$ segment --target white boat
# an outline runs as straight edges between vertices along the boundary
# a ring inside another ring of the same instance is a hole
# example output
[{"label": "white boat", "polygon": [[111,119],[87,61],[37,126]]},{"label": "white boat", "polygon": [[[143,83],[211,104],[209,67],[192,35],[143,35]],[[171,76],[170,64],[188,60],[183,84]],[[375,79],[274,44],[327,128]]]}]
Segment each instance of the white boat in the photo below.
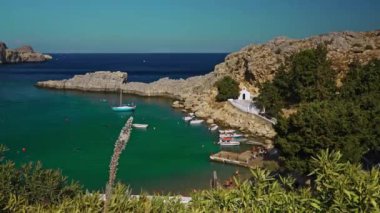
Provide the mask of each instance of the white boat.
[{"label": "white boat", "polygon": [[189,113],[189,116],[193,116],[194,118],[195,114],[193,113]]},{"label": "white boat", "polygon": [[191,124],[200,124],[205,121],[198,119],[195,120],[191,120],[190,123]]},{"label": "white boat", "polygon": [[132,124],[133,127],[138,128],[147,128],[148,126],[148,124]]},{"label": "white boat", "polygon": [[219,135],[221,139],[222,138],[229,137],[236,138],[243,137],[243,134],[231,133],[224,133],[226,134],[221,134]]},{"label": "white boat", "polygon": [[220,130],[218,131],[222,134],[233,133],[236,131],[231,129],[230,129],[228,130]]},{"label": "white boat", "polygon": [[219,128],[215,123],[213,126],[212,124],[209,128],[210,131],[215,131]]},{"label": "white boat", "polygon": [[134,111],[136,108],[136,106],[128,105],[123,105],[122,102],[122,90],[120,89],[119,105],[119,106],[112,107],[113,112],[114,111],[121,112],[130,111]]},{"label": "white boat", "polygon": [[195,117],[191,116],[187,116],[183,117],[184,122],[185,121],[189,121],[193,119]]},{"label": "white boat", "polygon": [[240,142],[238,141],[233,140],[233,138],[220,138],[219,142],[218,143],[219,145],[224,146],[235,146],[240,145]]},{"label": "white boat", "polygon": [[112,107],[113,112],[114,111],[121,112],[130,111],[134,111],[136,107],[137,106],[132,106],[124,105],[122,106]]}]

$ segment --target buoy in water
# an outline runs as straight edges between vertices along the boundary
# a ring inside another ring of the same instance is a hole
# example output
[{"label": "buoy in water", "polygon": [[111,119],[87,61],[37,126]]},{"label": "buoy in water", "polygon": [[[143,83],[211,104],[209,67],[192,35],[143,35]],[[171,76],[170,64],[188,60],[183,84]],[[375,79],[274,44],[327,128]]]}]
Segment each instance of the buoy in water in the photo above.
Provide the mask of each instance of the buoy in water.
[{"label": "buoy in water", "polygon": [[22,152],[26,152],[26,148],[24,146],[22,149]]}]

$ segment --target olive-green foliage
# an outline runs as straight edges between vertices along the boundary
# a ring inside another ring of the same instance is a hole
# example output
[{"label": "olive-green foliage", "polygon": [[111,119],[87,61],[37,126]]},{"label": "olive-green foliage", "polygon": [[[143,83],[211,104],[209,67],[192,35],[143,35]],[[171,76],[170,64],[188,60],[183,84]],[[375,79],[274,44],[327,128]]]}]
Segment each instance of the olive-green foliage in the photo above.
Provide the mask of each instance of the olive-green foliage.
[{"label": "olive-green foliage", "polygon": [[359,98],[364,95],[374,93],[378,93],[380,90],[380,60],[371,60],[367,65],[361,66],[357,64],[352,65],[346,77],[343,81],[343,85],[341,88],[342,98],[346,99],[350,99]]},{"label": "olive-green foliage", "polygon": [[[136,213],[155,212],[169,212],[176,213],[185,211],[185,207],[178,198],[171,198],[164,196],[160,197],[158,196],[150,198],[145,195],[141,195],[140,197],[132,197],[128,188],[124,185],[118,183],[114,188],[108,208],[108,212],[132,212]],[[104,196],[98,192],[93,193],[81,194],[73,198],[67,198],[63,200],[58,204],[46,205],[37,204],[33,205],[25,205],[22,201],[18,201],[17,197],[11,198],[14,200],[7,208],[18,211],[31,212],[102,212],[104,207],[104,199],[100,199]]]},{"label": "olive-green foliage", "polygon": [[258,98],[258,105],[261,107],[265,107],[267,114],[277,117],[281,109],[285,106],[295,104],[320,100],[325,100],[333,97],[336,89],[335,82],[336,74],[330,67],[330,62],[326,59],[327,49],[323,46],[319,46],[315,49],[308,49],[295,54],[288,59],[286,63],[288,64],[289,70],[286,70],[285,66],[281,66],[272,82],[264,83],[261,87],[261,92]]},{"label": "olive-green foliage", "polygon": [[[59,170],[43,169],[41,163],[30,163],[23,165],[19,168],[11,161],[4,161],[0,163],[0,209],[3,209],[7,204],[9,199],[13,196],[18,196],[18,198],[27,204],[36,204],[34,203],[48,204],[59,203],[62,199],[75,196],[81,192],[81,187],[76,183],[68,183],[67,178],[63,176]],[[3,147],[0,151],[0,157],[4,151]]]},{"label": "olive-green foliage", "polygon": [[281,97],[280,93],[276,87],[271,83],[269,82],[265,82],[262,86],[260,93],[260,94],[257,98],[257,106],[262,109],[266,108],[265,109],[266,114],[273,117],[278,117],[278,113],[284,106],[283,98]]},{"label": "olive-green foliage", "polygon": [[282,157],[285,163],[287,169],[304,173],[310,171],[310,163],[309,158],[320,150],[328,148],[341,151],[345,160],[349,160],[352,162],[359,162],[364,153],[369,149],[369,138],[372,134],[372,122],[366,118],[366,112],[362,110],[354,102],[338,101],[331,101],[315,102],[301,106],[296,114],[290,116],[288,120],[281,118],[275,128],[278,134],[276,143],[282,152]]},{"label": "olive-green foliage", "polygon": [[277,134],[276,142],[282,153],[282,158],[286,168],[304,173],[310,171],[310,164],[309,157],[320,150],[328,148],[341,151],[344,159],[353,162],[360,162],[363,156],[371,152],[375,159],[380,150],[380,61],[375,60],[366,65],[362,66],[356,65],[351,68],[343,82],[343,86],[340,89],[340,95],[336,95],[333,99],[301,104],[297,113],[292,115],[287,119],[280,117],[278,123],[275,127]]},{"label": "olive-green foliage", "polygon": [[236,99],[239,95],[239,84],[233,79],[229,76],[227,76],[223,78],[216,82],[216,84],[218,91],[218,95],[216,96],[216,100],[220,102],[223,101],[225,101],[229,99]]},{"label": "olive-green foliage", "polygon": [[369,171],[363,170],[359,164],[341,163],[341,159],[342,155],[338,152],[331,152],[327,151],[322,151],[316,156],[318,157],[312,159],[313,172],[310,174],[316,176],[314,197],[320,201],[323,212],[380,212],[380,172],[378,168],[374,168]]},{"label": "olive-green foliage", "polygon": [[[377,168],[365,172],[359,165],[341,162],[341,153],[335,152],[323,151],[312,160],[314,184],[301,188],[294,187],[294,178],[273,178],[268,171],[260,169],[252,170],[252,179],[242,182],[235,180],[237,187],[232,189],[223,189],[203,190],[192,194],[192,201],[188,204],[180,204],[179,199],[166,197],[157,197],[149,198],[143,194],[138,198],[131,197],[128,188],[118,183],[114,189],[109,212],[379,212],[380,194],[380,172]],[[22,212],[102,212],[104,201],[100,199],[100,192],[89,194],[80,194],[73,198],[65,198],[60,203],[45,205],[41,203],[30,205],[16,196],[12,196],[6,209]]]}]

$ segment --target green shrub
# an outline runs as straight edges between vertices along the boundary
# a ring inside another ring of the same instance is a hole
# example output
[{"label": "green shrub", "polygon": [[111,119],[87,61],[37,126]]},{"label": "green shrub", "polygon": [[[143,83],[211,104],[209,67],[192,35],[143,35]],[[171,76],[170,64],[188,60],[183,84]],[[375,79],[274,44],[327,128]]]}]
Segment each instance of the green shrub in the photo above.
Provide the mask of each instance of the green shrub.
[{"label": "green shrub", "polygon": [[234,99],[238,98],[239,94],[239,84],[233,79],[229,76],[227,76],[217,81],[216,84],[215,84],[218,90],[218,94],[216,97],[216,101],[221,102],[221,101],[225,101],[229,99]]},{"label": "green shrub", "polygon": [[[82,192],[81,186],[75,182],[69,182],[65,176],[63,176],[59,170],[43,169],[41,163],[28,163],[23,165],[19,168],[11,161],[2,161],[0,165],[0,209],[2,209],[8,205],[10,199],[17,195],[17,198],[26,204],[30,205],[35,204],[42,204],[46,205],[59,203],[63,199],[68,198],[72,198],[78,195]],[[0,157],[5,150],[4,146],[0,146]]]},{"label": "green shrub", "polygon": [[307,102],[317,101],[329,99],[334,96],[336,90],[335,81],[336,76],[335,71],[330,68],[330,62],[326,59],[327,51],[324,46],[319,46],[315,49],[308,49],[295,54],[288,59],[285,64],[289,64],[288,69],[283,66],[281,66],[272,82],[268,82],[261,85],[261,90],[258,99],[258,104],[261,108],[265,107],[268,115],[277,116],[282,107]]},{"label": "green shrub", "polygon": [[[131,197],[128,188],[118,183],[113,191],[109,209],[109,212],[213,212],[338,212],[379,212],[380,194],[380,173],[378,169],[366,171],[356,164],[341,163],[341,153],[337,152],[322,151],[312,161],[313,172],[311,177],[313,181],[312,186],[299,187],[295,186],[294,178],[288,177],[281,177],[277,179],[271,176],[269,171],[261,169],[252,170],[251,180],[242,181],[236,180],[236,187],[229,189],[220,188],[195,192],[192,195],[192,201],[187,204],[181,204],[179,198],[170,198],[166,196],[150,198],[143,194],[138,198]],[[7,210],[23,212],[102,212],[104,203],[100,198],[100,192],[89,194],[81,194],[73,198],[67,198],[56,204],[43,205],[41,203],[30,205],[13,196]]]}]

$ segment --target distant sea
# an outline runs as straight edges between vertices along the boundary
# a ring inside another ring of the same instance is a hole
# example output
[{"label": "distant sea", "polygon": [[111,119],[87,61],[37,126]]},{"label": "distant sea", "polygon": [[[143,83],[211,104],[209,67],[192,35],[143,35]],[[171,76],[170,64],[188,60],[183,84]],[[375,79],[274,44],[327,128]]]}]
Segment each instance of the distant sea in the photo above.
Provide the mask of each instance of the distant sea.
[{"label": "distant sea", "polygon": [[[90,190],[102,190],[107,180],[109,161],[120,129],[131,114],[113,112],[110,108],[118,102],[118,94],[90,93],[42,89],[34,87],[35,82],[43,80],[69,78],[75,75],[98,70],[125,71],[129,74],[128,81],[150,82],[163,77],[168,77],[176,79],[205,74],[213,70],[214,66],[223,61],[226,54],[52,54],[53,60],[43,63],[0,65],[0,143],[7,145],[10,149],[7,155],[8,159],[14,160],[18,165],[31,161],[41,161],[45,168],[59,169],[70,178],[78,181]],[[131,139],[121,157],[117,177],[118,181],[130,185],[133,191],[162,192],[187,193],[193,189],[208,188],[213,169],[217,171],[220,178],[227,178],[238,168],[209,161],[209,155],[221,149],[214,143],[218,136],[214,133],[210,133],[205,125],[191,126],[182,120],[183,113],[170,107],[171,101],[163,98],[148,98],[124,95],[125,102],[133,102],[138,105],[134,115],[136,123],[147,123],[151,126],[146,130],[133,129]]]}]

